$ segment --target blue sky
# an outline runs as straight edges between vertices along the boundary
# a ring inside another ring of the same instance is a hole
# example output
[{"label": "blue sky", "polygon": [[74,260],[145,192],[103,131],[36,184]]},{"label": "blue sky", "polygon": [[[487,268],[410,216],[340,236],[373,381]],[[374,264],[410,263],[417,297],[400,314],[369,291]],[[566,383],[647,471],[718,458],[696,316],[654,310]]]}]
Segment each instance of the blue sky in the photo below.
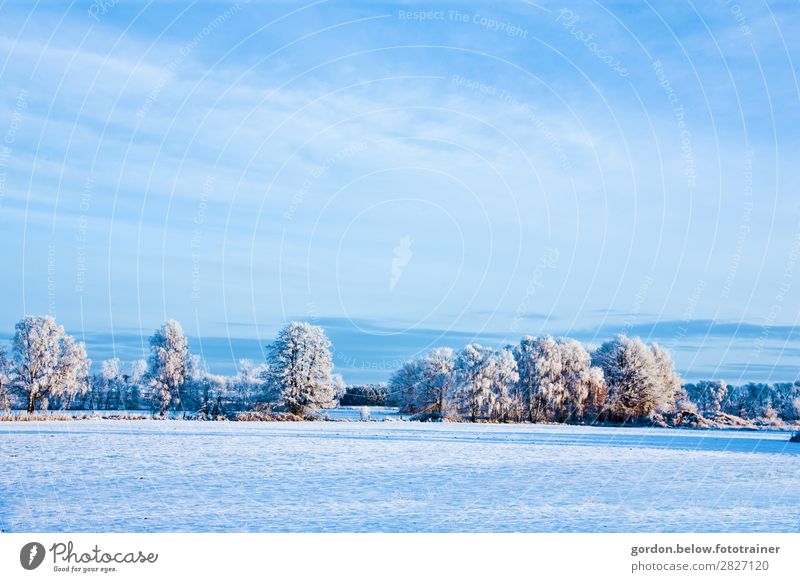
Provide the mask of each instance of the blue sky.
[{"label": "blue sky", "polygon": [[556,3],[506,2],[432,4],[363,2],[138,3],[122,2],[2,4],[0,18],[0,240],[4,263],[0,328],[10,333],[21,314],[49,313],[89,344],[92,359],[140,357],[145,337],[166,318],[177,318],[215,371],[230,372],[239,356],[260,358],[263,346],[286,320],[303,318],[325,325],[336,345],[336,365],[350,381],[384,380],[395,363],[435,345],[461,345],[475,338],[499,346],[527,334],[570,334],[593,345],[619,331],[659,340],[674,350],[679,369],[687,376],[793,381],[800,369],[799,305],[800,201],[797,163],[800,89],[796,75],[798,10],[792,3]]}]

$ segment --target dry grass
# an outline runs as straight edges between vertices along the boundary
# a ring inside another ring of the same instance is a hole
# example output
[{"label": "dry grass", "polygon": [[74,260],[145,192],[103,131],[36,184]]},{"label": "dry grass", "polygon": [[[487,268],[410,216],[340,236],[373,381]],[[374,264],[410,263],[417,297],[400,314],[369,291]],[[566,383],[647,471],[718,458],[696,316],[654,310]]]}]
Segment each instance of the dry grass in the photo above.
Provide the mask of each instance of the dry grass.
[{"label": "dry grass", "polygon": [[6,412],[0,414],[0,422],[21,422],[54,421],[89,420],[157,420],[161,418],[147,414],[103,414],[99,412],[83,412],[72,414],[55,412],[51,413],[47,412],[36,412],[32,413],[22,412],[16,413]]},{"label": "dry grass", "polygon": [[235,421],[277,422],[296,422],[309,420],[313,420],[313,418],[301,416],[289,413],[258,411],[248,411],[237,413],[234,418]]}]

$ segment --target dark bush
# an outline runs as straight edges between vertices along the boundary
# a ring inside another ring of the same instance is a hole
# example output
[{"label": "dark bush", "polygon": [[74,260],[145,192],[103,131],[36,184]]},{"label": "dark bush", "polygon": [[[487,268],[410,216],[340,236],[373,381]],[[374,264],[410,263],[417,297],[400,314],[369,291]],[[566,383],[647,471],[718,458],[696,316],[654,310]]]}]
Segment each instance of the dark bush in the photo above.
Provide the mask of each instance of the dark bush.
[{"label": "dark bush", "polygon": [[348,386],[340,401],[340,406],[383,406],[387,405],[387,387],[383,384],[367,384],[365,385],[358,385]]}]

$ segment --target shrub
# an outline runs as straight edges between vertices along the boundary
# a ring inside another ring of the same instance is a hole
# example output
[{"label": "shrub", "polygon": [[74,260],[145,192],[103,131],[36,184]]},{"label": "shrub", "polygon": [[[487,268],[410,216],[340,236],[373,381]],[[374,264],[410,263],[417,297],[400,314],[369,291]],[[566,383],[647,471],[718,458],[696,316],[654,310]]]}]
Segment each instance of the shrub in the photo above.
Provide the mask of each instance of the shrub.
[{"label": "shrub", "polygon": [[348,386],[345,393],[340,400],[340,406],[383,406],[387,404],[387,387],[383,384],[368,384],[364,385],[358,385]]}]

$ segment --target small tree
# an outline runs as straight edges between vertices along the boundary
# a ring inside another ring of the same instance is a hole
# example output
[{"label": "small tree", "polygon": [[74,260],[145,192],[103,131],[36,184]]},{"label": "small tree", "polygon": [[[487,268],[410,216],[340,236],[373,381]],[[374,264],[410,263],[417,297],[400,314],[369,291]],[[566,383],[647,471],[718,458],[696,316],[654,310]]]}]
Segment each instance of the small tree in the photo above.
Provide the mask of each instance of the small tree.
[{"label": "small tree", "polygon": [[121,401],[121,392],[123,384],[123,376],[121,370],[119,358],[114,358],[103,361],[101,367],[101,372],[103,380],[105,384],[105,398],[104,409],[108,410],[112,409],[118,409]]},{"label": "small tree", "polygon": [[140,406],[140,401],[142,385],[146,376],[147,370],[147,361],[139,359],[132,362],[129,368],[129,373],[125,378],[125,405],[126,409],[136,409]]},{"label": "small tree", "polygon": [[34,412],[37,401],[46,409],[49,396],[60,396],[66,399],[87,390],[86,378],[90,364],[83,343],[76,343],[51,316],[27,316],[16,324],[13,342],[12,387],[26,400],[28,412]]},{"label": "small tree", "polygon": [[562,352],[560,345],[554,338],[549,336],[542,338],[537,338],[532,342],[531,360],[530,364],[533,368],[533,421],[563,417],[567,392],[563,371]]},{"label": "small tree", "polygon": [[347,386],[342,375],[340,374],[332,374],[333,397],[333,401],[340,402],[342,398],[343,398],[347,391]]},{"label": "small tree", "polygon": [[694,384],[686,384],[684,388],[692,402],[697,406],[700,414],[714,414],[720,412],[728,391],[728,385],[723,381],[701,381]]},{"label": "small tree", "polygon": [[11,407],[11,398],[9,392],[9,364],[5,347],[0,346],[0,410],[8,411]]},{"label": "small tree", "polygon": [[535,398],[537,382],[536,355],[537,338],[530,336],[525,336],[521,340],[519,345],[514,347],[513,353],[517,363],[518,371],[517,400],[519,401],[521,410],[520,419],[524,418],[531,422],[535,421]]},{"label": "small tree", "polygon": [[748,394],[746,389],[742,386],[729,385],[723,402],[722,409],[725,413],[744,418],[747,416],[748,401]]},{"label": "small tree", "polygon": [[487,370],[488,381],[490,386],[490,396],[489,415],[493,420],[508,421],[512,410],[512,390],[519,380],[517,361],[510,349],[503,349],[492,353]]},{"label": "small tree", "polygon": [[199,412],[209,417],[214,418],[224,413],[224,409],[227,404],[227,395],[229,387],[228,377],[212,374],[205,370],[200,369],[192,372],[191,379],[187,381],[192,384],[193,400]]},{"label": "small tree", "polygon": [[233,381],[233,387],[237,409],[244,410],[249,407],[253,394],[253,389],[255,385],[259,380],[254,364],[251,359],[240,359],[238,371]]},{"label": "small tree", "polygon": [[280,331],[275,341],[270,347],[267,375],[269,382],[280,392],[282,402],[291,413],[304,414],[331,405],[333,400],[333,385],[332,378],[333,362],[330,348],[331,344],[322,328],[303,322],[291,322]]},{"label": "small tree", "polygon": [[456,360],[456,375],[458,383],[458,395],[457,400],[461,413],[469,416],[470,420],[474,422],[481,416],[488,412],[488,406],[491,400],[492,386],[492,370],[491,372],[493,350],[476,343],[468,345],[458,353]]},{"label": "small tree", "polygon": [[602,391],[602,371],[598,368],[591,366],[591,357],[587,350],[578,341],[570,339],[559,340],[562,369],[561,373],[565,390],[565,404],[559,413],[561,422],[568,420],[582,422],[591,396],[592,402],[596,407],[595,401],[599,395],[597,391]]},{"label": "small tree", "polygon": [[675,374],[669,353],[656,345],[649,348],[641,339],[620,335],[600,346],[593,355],[593,363],[602,368],[608,389],[608,406],[611,412],[622,419],[644,417],[657,410],[671,410],[681,392],[680,378]]},{"label": "small tree", "polygon": [[606,408],[606,403],[608,391],[602,369],[593,365],[589,370],[588,376],[586,380],[588,388],[588,395],[582,421],[588,417],[593,421],[600,419]]},{"label": "small tree", "polygon": [[591,356],[578,341],[567,338],[556,340],[549,336],[538,338],[527,336],[513,349],[518,368],[517,399],[522,410],[521,417],[533,422],[546,419],[562,422],[569,421],[583,421],[587,408],[597,415],[605,402],[605,388],[601,369],[591,366]]},{"label": "small tree", "polygon": [[345,406],[387,406],[387,385],[382,383],[378,384],[354,385],[347,386],[345,394],[340,398],[340,405]]},{"label": "small tree", "polygon": [[439,416],[446,416],[449,400],[452,396],[454,384],[455,354],[451,348],[436,348],[422,358],[419,364],[420,368],[419,378],[417,384],[417,391],[416,400],[418,409]]},{"label": "small tree", "polygon": [[677,402],[687,400],[687,396],[682,386],[682,380],[676,372],[674,367],[674,363],[670,352],[656,343],[652,343],[650,347],[653,355],[654,367],[654,373],[656,384],[656,403],[655,408],[660,411],[671,412],[675,410],[675,406]]},{"label": "small tree", "polygon": [[750,382],[741,387],[745,403],[745,414],[747,418],[754,420],[764,417],[768,410],[772,409],[772,390],[768,384]]},{"label": "small tree", "polygon": [[417,394],[418,386],[421,379],[421,364],[416,360],[410,359],[403,363],[398,370],[393,373],[388,382],[388,391],[387,398],[397,403],[400,412],[407,413],[413,413],[418,412],[419,408]]},{"label": "small tree", "polygon": [[153,335],[150,339],[151,352],[148,361],[147,379],[153,387],[153,395],[161,415],[165,414],[170,405],[176,406],[180,404],[181,390],[189,373],[189,359],[188,342],[179,323],[174,320],[168,320]]}]

